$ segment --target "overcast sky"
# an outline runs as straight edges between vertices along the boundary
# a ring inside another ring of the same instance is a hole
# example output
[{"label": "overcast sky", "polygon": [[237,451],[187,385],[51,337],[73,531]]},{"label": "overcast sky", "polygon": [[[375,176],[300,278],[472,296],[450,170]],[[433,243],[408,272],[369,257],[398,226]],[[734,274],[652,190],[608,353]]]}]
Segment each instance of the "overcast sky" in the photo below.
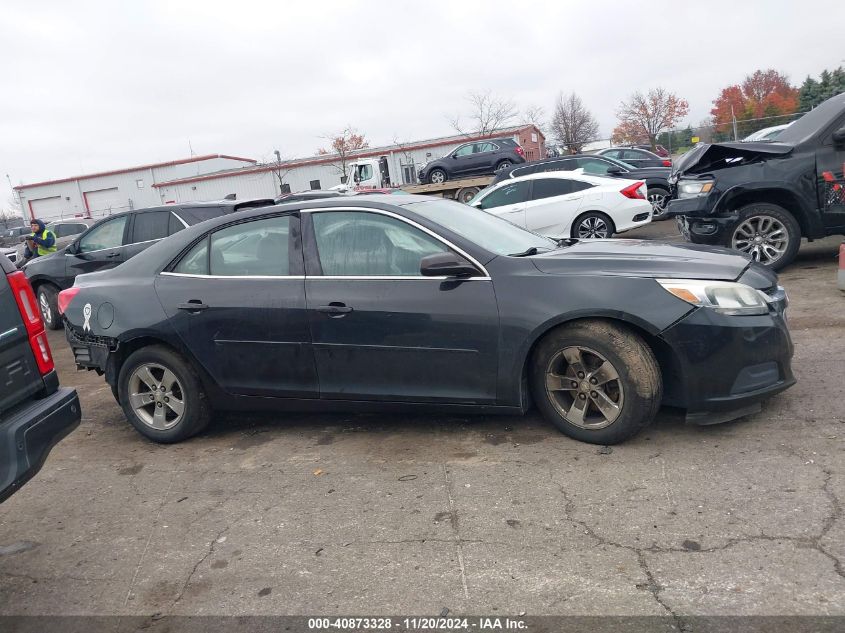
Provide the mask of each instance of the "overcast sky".
[{"label": "overcast sky", "polygon": [[[695,125],[706,117],[719,90],[761,67],[786,72],[794,83],[843,63],[845,7],[838,1],[658,2],[370,1],[130,2],[25,1],[5,0],[0,7],[0,169],[17,184],[190,156],[189,142],[195,153],[226,153],[268,160],[277,147],[284,157],[308,156],[326,142],[321,137],[350,125],[364,133],[372,146],[450,134],[449,116],[465,110],[467,91],[489,89],[523,107],[541,104],[549,115],[559,91],[576,91],[599,120],[604,137],[614,128],[616,106],[634,91],[662,85],[690,102],[689,122]],[[3,177],[0,208],[7,207],[12,193]]]}]

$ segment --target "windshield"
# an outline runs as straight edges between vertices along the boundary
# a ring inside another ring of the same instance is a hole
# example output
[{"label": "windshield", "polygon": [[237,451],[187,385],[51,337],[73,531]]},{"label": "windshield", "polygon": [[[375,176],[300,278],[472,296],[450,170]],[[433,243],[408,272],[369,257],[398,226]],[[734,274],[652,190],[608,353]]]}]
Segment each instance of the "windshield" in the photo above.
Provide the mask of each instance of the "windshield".
[{"label": "windshield", "polygon": [[557,242],[549,238],[533,233],[485,212],[457,202],[442,199],[403,205],[408,209],[435,222],[490,252],[500,255],[509,255],[523,253],[533,248],[539,251],[546,251],[558,248]]},{"label": "windshield", "polygon": [[777,138],[777,142],[795,145],[799,144],[809,139],[828,125],[845,109],[845,94],[841,94],[824,102],[791,124]]}]

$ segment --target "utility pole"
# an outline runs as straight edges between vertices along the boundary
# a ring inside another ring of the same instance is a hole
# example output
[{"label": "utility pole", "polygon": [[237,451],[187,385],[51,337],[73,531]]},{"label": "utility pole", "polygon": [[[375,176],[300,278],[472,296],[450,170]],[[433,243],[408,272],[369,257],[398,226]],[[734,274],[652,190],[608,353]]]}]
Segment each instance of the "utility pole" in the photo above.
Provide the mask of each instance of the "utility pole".
[{"label": "utility pole", "polygon": [[13,199],[15,200],[19,208],[19,212],[21,216],[21,220],[24,221],[26,220],[23,207],[22,200],[19,193],[13,188],[12,182],[8,173],[7,172],[6,177],[7,181],[12,192]]},{"label": "utility pole", "polygon": [[734,141],[738,141],[737,125],[737,121],[734,112],[733,106],[731,103],[731,111],[733,131]]}]

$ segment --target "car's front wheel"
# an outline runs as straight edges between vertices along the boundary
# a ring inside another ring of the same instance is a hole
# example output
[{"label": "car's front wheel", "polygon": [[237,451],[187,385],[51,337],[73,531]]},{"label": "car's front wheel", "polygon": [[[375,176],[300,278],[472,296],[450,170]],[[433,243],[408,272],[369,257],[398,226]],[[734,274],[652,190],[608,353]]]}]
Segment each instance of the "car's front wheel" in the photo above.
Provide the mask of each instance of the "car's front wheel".
[{"label": "car's front wheel", "polygon": [[38,287],[37,294],[37,298],[40,312],[44,323],[46,327],[52,330],[57,330],[61,328],[62,324],[58,309],[57,299],[58,295],[58,290],[54,286],[47,284],[43,284]]},{"label": "car's front wheel", "polygon": [[801,230],[797,220],[785,209],[772,203],[755,203],[746,206],[739,210],[738,219],[729,235],[727,246],[748,255],[754,260],[774,270],[780,270],[794,259],[799,249],[801,240]]},{"label": "car's front wheel", "polygon": [[580,215],[573,223],[570,233],[572,238],[585,239],[603,239],[612,237],[615,232],[615,226],[610,217],[603,213],[596,211],[592,211]]},{"label": "car's front wheel", "polygon": [[429,175],[429,181],[433,184],[441,184],[447,180],[447,175],[445,171],[441,169],[433,169]]},{"label": "car's front wheel", "polygon": [[532,395],[543,415],[565,434],[584,442],[609,445],[619,443],[636,435],[652,421],[660,406],[662,391],[662,382],[659,366],[651,349],[639,335],[624,326],[604,320],[589,320],[561,326],[550,332],[538,345],[532,357],[530,376]]},{"label": "car's front wheel", "polygon": [[200,380],[193,368],[178,354],[164,346],[150,346],[133,352],[126,360],[121,368],[118,381],[119,402],[128,420],[144,436],[158,443],[174,443],[184,440],[202,431],[210,421],[211,411]]}]

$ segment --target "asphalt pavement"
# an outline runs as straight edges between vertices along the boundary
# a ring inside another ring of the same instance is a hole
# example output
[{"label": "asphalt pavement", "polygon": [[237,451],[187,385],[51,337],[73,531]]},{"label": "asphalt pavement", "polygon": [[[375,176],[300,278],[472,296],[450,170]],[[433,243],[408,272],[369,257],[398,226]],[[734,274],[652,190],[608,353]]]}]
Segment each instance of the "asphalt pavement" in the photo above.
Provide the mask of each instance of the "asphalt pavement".
[{"label": "asphalt pavement", "polygon": [[[56,448],[39,475],[0,508],[0,615],[129,615],[312,614],[480,614],[675,615],[845,615],[845,399],[845,294],[836,289],[836,238],[808,245],[781,278],[792,300],[788,313],[796,349],[794,367],[799,384],[764,404],[762,412],[735,422],[709,427],[688,427],[676,412],[662,411],[656,423],[635,439],[610,449],[579,443],[563,436],[533,412],[525,417],[287,414],[276,416],[219,416],[208,433],[181,444],[163,447],[146,441],[129,426],[102,378],[91,372],[77,372],[61,332],[49,336],[63,385],[77,387],[84,410],[82,426]],[[628,236],[678,240],[672,223],[663,221]]]}]

